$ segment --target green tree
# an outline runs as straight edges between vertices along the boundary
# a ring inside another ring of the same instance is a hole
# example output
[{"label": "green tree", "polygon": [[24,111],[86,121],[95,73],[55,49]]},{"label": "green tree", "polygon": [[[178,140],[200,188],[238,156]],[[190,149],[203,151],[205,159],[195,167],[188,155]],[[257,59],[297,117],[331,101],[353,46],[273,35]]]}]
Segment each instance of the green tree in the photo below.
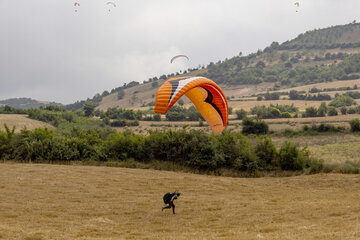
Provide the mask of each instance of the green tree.
[{"label": "green tree", "polygon": [[317,111],[317,116],[322,117],[326,116],[328,110],[327,106],[325,102],[322,102]]},{"label": "green tree", "polygon": [[287,52],[283,52],[282,54],[281,52],[280,58],[283,62],[287,61],[289,58],[289,53]]},{"label": "green tree", "polygon": [[305,113],[305,117],[316,117],[317,115],[317,109],[314,107],[308,107],[307,109],[306,107]]},{"label": "green tree", "polygon": [[347,106],[356,105],[356,103],[354,99],[349,96],[345,95],[339,95],[341,96],[337,96],[333,101],[329,103],[329,106],[338,107],[342,107]]},{"label": "green tree", "polygon": [[119,101],[121,98],[122,100],[125,95],[125,93],[124,89],[120,89],[118,92],[118,97]]},{"label": "green tree", "polygon": [[95,105],[91,103],[85,103],[83,107],[84,112],[86,117],[94,116],[93,115],[95,109]]},{"label": "green tree", "polygon": [[183,99],[180,99],[176,102],[181,106],[185,105],[184,104],[184,103]]},{"label": "green tree", "polygon": [[154,88],[157,88],[158,86],[158,82],[157,81],[153,81],[151,85],[153,89]]},{"label": "green tree", "polygon": [[235,113],[237,117],[235,118],[241,120],[245,118],[247,116],[247,112],[243,109],[238,109],[240,110],[236,110]]},{"label": "green tree", "polygon": [[347,113],[347,108],[346,107],[342,107],[341,106],[340,111],[342,115],[346,115]]},{"label": "green tree", "polygon": [[328,110],[328,116],[337,116],[338,114],[338,112],[336,108],[334,107],[329,107]]},{"label": "green tree", "polygon": [[250,118],[245,118],[244,120],[243,118],[242,124],[243,126],[242,133],[246,135],[247,134],[266,134],[269,132],[269,128],[268,124],[264,121],[260,119],[256,119],[256,121]]},{"label": "green tree", "polygon": [[356,119],[354,119],[350,121],[349,122],[351,129],[352,132],[359,132],[360,130],[360,121],[357,117]]}]

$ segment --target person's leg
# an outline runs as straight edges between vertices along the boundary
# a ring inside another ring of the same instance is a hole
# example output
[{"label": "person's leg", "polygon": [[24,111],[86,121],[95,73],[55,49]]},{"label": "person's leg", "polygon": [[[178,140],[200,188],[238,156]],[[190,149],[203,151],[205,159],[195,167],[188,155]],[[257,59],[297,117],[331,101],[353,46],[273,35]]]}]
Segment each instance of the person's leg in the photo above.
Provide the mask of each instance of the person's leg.
[{"label": "person's leg", "polygon": [[173,211],[173,214],[175,214],[175,206],[173,202],[171,202],[171,206]]},{"label": "person's leg", "polygon": [[162,212],[164,209],[170,208],[171,208],[171,207],[170,203],[168,206],[162,208]]}]

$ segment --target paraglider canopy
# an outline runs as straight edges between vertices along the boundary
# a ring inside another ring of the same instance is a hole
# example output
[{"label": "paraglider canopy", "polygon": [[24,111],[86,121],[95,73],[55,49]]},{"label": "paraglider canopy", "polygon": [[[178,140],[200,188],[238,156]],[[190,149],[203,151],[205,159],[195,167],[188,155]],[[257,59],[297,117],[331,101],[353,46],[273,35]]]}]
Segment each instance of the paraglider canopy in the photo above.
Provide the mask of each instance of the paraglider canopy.
[{"label": "paraglider canopy", "polygon": [[114,5],[112,6],[116,7],[116,4],[113,2],[108,2],[105,4],[110,5]]},{"label": "paraglider canopy", "polygon": [[[79,7],[81,5],[77,2],[76,2],[72,5],[74,5],[74,7]],[[77,9],[75,8],[75,12],[77,12]]]},{"label": "paraglider canopy", "polygon": [[178,58],[186,58],[188,60],[190,59],[185,55],[177,55],[173,57],[170,61],[170,63],[173,63],[174,60]]},{"label": "paraglider canopy", "polygon": [[155,113],[165,114],[184,94],[190,99],[214,132],[219,133],[223,131],[226,128],[228,120],[228,104],[225,95],[219,86],[214,82],[207,78],[198,76],[200,77],[181,77],[168,79],[159,89],[156,95],[155,107],[154,109]]},{"label": "paraglider canopy", "polygon": [[[295,2],[294,4],[298,9],[299,7],[299,2]],[[298,12],[298,10],[295,11]]]}]

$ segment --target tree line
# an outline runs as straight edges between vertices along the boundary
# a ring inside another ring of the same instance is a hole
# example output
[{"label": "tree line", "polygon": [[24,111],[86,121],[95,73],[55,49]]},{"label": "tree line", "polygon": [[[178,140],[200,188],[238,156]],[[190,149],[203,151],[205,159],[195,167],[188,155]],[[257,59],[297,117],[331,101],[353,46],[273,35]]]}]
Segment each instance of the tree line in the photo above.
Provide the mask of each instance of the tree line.
[{"label": "tree line", "polygon": [[286,142],[277,150],[270,137],[258,137],[255,143],[239,133],[226,131],[221,134],[210,134],[197,130],[185,130],[149,131],[147,136],[126,132],[121,133],[100,129],[89,129],[85,130],[74,128],[61,132],[44,128],[39,128],[32,131],[24,129],[17,133],[5,125],[5,130],[0,132],[0,159],[37,162],[52,161],[85,161],[89,160],[98,161],[124,161],[130,159],[141,162],[149,162],[155,160],[165,162],[169,162],[199,170],[215,170],[223,168],[252,173],[259,171],[281,170],[300,171],[310,168],[319,168],[319,164],[310,159],[308,151],[304,148],[299,148],[290,142]]}]

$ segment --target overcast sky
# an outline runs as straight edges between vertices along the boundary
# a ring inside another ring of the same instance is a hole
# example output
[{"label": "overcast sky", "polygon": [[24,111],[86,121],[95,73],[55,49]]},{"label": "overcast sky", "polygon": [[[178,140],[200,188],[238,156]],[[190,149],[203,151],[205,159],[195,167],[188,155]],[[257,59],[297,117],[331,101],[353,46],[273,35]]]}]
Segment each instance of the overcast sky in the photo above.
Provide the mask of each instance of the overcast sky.
[{"label": "overcast sky", "polygon": [[[241,52],[245,55],[266,47],[273,41],[283,42],[294,38],[299,34],[309,30],[348,23],[360,19],[360,0],[202,0],[112,0],[118,6],[105,5],[110,0],[0,0],[0,100],[9,98],[28,97],[40,100],[54,101],[66,104],[91,97],[98,93],[121,86],[126,82],[147,80],[152,77],[175,72],[200,65],[204,65],[237,55]],[[186,54],[191,61],[180,60],[170,65],[171,57],[178,54]],[[74,7],[74,2],[80,2],[80,7]],[[297,1],[301,4],[299,8],[293,4]]]}]

